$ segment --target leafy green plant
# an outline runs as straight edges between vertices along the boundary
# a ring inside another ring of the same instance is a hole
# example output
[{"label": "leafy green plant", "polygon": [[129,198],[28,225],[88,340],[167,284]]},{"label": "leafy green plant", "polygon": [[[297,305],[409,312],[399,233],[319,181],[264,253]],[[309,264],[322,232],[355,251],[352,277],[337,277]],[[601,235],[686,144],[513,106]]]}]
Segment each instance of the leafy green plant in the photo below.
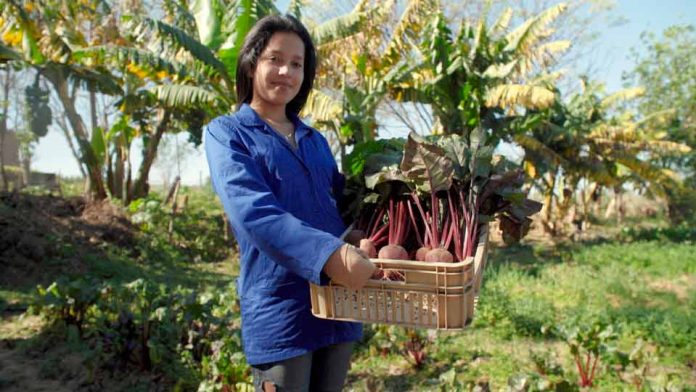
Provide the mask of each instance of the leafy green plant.
[{"label": "leafy green plant", "polygon": [[405,328],[404,330],[406,337],[403,347],[402,355],[411,363],[414,368],[421,369],[427,360],[427,349],[429,345],[429,341],[426,335],[422,330],[409,328]]},{"label": "leafy green plant", "polygon": [[681,391],[683,389],[676,374],[668,370],[662,370],[656,375],[653,374],[654,367],[658,364],[660,347],[651,345],[639,337],[628,352],[617,350],[614,352],[610,359],[616,368],[619,378],[625,382],[630,384],[639,392],[647,389],[651,391]]},{"label": "leafy green plant", "polygon": [[521,373],[511,376],[508,380],[508,392],[526,392],[547,391],[566,392],[577,391],[578,387],[567,380],[563,379],[557,380],[553,380],[539,373],[529,372],[531,373]]},{"label": "leafy green plant", "polygon": [[363,339],[358,343],[357,348],[358,350],[366,352],[371,356],[385,356],[391,353],[398,352],[400,348],[399,336],[399,330],[404,328],[382,324],[368,324],[363,327]]},{"label": "leafy green plant", "polygon": [[241,349],[241,337],[238,332],[231,335],[226,336],[212,343],[212,353],[204,357],[201,363],[204,380],[199,387],[199,391],[222,391],[237,390],[235,391],[253,390],[253,385],[249,383],[250,377],[250,369],[245,359]]},{"label": "leafy green plant", "polygon": [[[153,248],[160,250],[164,249],[174,253],[180,257],[184,257],[194,262],[207,262],[224,260],[230,253],[232,246],[225,238],[224,231],[224,216],[221,211],[209,212],[210,208],[204,205],[193,204],[184,209],[173,216],[172,208],[164,204],[158,195],[152,194],[145,198],[138,199],[129,204],[128,209],[133,223],[137,224],[143,232],[147,234]],[[161,257],[144,249],[144,257]]]},{"label": "leafy green plant", "polygon": [[696,242],[696,227],[686,223],[681,223],[681,224],[673,226],[653,228],[644,228],[624,227],[621,232],[620,239],[625,242],[646,241],[656,241],[686,243],[691,243]]},{"label": "leafy green plant", "polygon": [[578,386],[567,380],[565,371],[558,361],[554,352],[548,351],[541,352],[537,351],[530,351],[530,358],[535,367],[534,371],[516,374],[508,377],[508,391],[512,392],[533,391],[573,391],[578,390]]},{"label": "leafy green plant", "polygon": [[[503,158],[493,156],[493,147],[485,143],[486,133],[479,128],[466,139],[457,135],[425,139],[411,132],[401,152],[392,144],[382,143],[386,149],[374,158],[363,157],[364,153],[373,149],[380,143],[373,143],[351,158],[354,167],[362,167],[363,172],[356,175],[364,178],[364,187],[373,192],[354,205],[353,219],[368,238],[363,249],[370,254],[375,254],[375,248],[387,239],[389,243],[378,252],[380,258],[414,259],[421,261],[462,261],[473,255],[478,237],[479,226],[497,217],[505,238],[519,240],[525,235],[531,222],[529,216],[539,211],[541,204],[528,199],[521,189],[524,179],[523,173]],[[351,192],[356,195],[366,194],[368,191],[358,189]],[[362,181],[352,181],[351,183],[361,187]]]},{"label": "leafy green plant", "polygon": [[615,349],[609,344],[618,337],[611,326],[599,321],[583,326],[562,326],[558,328],[560,335],[564,337],[577,368],[580,379],[578,383],[581,387],[592,387],[595,379],[597,367],[599,362],[600,356]]},{"label": "leafy green plant", "polygon": [[220,290],[200,292],[178,286],[173,288],[144,279],[139,279],[124,284],[106,283],[97,284],[95,280],[79,279],[73,281],[65,280],[57,281],[46,289],[40,288],[41,295],[34,306],[35,311],[77,327],[80,333],[77,338],[90,342],[89,346],[100,352],[90,361],[89,368],[126,369],[134,366],[141,371],[164,374],[174,380],[184,389],[191,389],[200,384],[207,385],[215,391],[237,385],[237,389],[249,382],[249,370],[242,353],[239,332],[238,308],[235,307],[234,288],[230,287]]},{"label": "leafy green plant", "polygon": [[31,305],[30,312],[36,314],[41,313],[53,320],[64,322],[67,326],[71,325],[76,327],[81,337],[82,335],[88,311],[97,303],[101,293],[102,287],[100,283],[92,279],[80,278],[73,280],[69,280],[61,278],[45,288],[41,285],[37,286],[37,297],[34,303]]}]

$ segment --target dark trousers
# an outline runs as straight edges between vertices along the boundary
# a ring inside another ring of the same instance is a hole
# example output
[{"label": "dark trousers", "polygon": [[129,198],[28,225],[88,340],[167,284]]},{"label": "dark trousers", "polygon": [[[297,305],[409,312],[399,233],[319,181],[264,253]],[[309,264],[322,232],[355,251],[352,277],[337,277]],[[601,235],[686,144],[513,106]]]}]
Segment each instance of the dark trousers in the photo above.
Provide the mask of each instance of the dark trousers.
[{"label": "dark trousers", "polygon": [[252,373],[256,392],[264,391],[269,392],[273,391],[286,392],[318,392],[341,391],[348,371],[353,345],[352,341],[329,346],[292,358],[277,362],[252,366]]}]

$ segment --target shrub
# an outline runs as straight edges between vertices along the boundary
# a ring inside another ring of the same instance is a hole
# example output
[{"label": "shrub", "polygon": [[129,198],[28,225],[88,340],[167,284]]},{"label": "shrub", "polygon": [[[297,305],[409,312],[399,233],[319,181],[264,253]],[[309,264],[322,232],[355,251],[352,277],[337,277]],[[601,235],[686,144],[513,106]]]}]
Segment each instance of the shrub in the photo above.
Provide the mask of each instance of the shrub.
[{"label": "shrub", "polygon": [[[173,216],[171,208],[165,205],[157,195],[152,194],[147,197],[133,201],[128,207],[128,211],[131,215],[131,219],[149,237],[151,247],[158,250],[168,250],[195,262],[210,262],[221,261],[229,255],[233,245],[225,239],[224,215],[220,213],[211,213],[202,205],[191,205]],[[149,254],[145,248],[143,257],[158,257],[158,254]]]},{"label": "shrub", "polygon": [[624,242],[647,241],[652,241],[675,242],[679,243],[688,242],[696,242],[696,227],[684,222],[675,226],[652,228],[644,228],[638,229],[631,227],[624,227],[619,238]]},{"label": "shrub", "polygon": [[144,279],[140,279],[121,285],[110,283],[97,284],[94,280],[80,278],[74,281],[62,280],[53,283],[46,289],[39,287],[39,296],[33,309],[56,321],[63,320],[66,324],[77,326],[81,338],[87,340],[98,354],[90,366],[94,368],[123,369],[134,366],[143,371],[164,374],[168,379],[177,381],[178,388],[189,389],[200,386],[207,390],[222,390],[248,384],[250,375],[249,368],[241,352],[239,325],[239,317],[235,310],[234,287],[214,292],[199,292],[178,286],[173,289],[163,284],[156,284]]}]

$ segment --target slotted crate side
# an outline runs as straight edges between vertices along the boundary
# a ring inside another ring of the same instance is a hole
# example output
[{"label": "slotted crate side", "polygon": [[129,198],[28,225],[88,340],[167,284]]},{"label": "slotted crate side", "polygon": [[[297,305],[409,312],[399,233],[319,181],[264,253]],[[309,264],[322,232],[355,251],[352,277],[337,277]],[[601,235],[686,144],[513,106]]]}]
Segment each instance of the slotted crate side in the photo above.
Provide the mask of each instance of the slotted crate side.
[{"label": "slotted crate side", "polygon": [[427,263],[412,261],[372,259],[380,268],[397,270],[403,274],[405,281],[393,281],[371,280],[361,290],[353,290],[331,283],[327,286],[310,285],[312,312],[316,317],[339,320],[399,325],[419,328],[462,329],[472,321],[485,265],[487,257],[488,237],[487,226],[482,226],[478,246],[474,257],[459,263]]},{"label": "slotted crate side", "polygon": [[[473,313],[473,285],[458,293],[454,292],[445,294],[435,292],[413,291],[406,289],[386,289],[364,288],[360,290],[351,290],[341,286],[314,287],[312,293],[313,301],[324,302],[317,307],[313,307],[314,314],[320,317],[330,319],[399,325],[426,328],[451,329],[463,328],[471,321]],[[318,300],[318,298],[331,299],[327,301]]]}]

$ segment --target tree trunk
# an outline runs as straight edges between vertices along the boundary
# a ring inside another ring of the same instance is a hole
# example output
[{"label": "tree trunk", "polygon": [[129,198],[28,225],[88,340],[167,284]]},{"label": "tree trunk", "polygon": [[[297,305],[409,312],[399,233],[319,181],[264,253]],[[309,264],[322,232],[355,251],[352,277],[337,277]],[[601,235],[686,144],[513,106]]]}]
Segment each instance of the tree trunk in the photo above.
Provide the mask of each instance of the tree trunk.
[{"label": "tree trunk", "polygon": [[27,186],[32,185],[31,182],[31,156],[22,156],[21,161],[21,165],[23,181],[24,186]]},{"label": "tree trunk", "polygon": [[548,173],[548,178],[546,181],[547,188],[544,203],[544,207],[546,208],[545,215],[542,222],[544,228],[547,233],[553,236],[557,235],[556,234],[556,228],[553,221],[553,205],[555,197],[556,175],[555,173]]},{"label": "tree trunk", "polygon": [[115,196],[122,200],[125,200],[124,189],[125,176],[124,169],[124,161],[125,155],[123,152],[123,147],[117,145],[115,156],[113,163],[114,167],[113,174],[114,181],[112,195],[117,195]]},{"label": "tree trunk", "polygon": [[0,120],[0,175],[2,178],[2,189],[7,192],[8,189],[8,183],[4,160],[4,141],[7,130],[7,119],[9,104],[9,92],[11,73],[11,67],[6,64],[5,71],[5,78],[3,84],[3,98],[2,102],[3,110]]},{"label": "tree trunk", "polygon": [[44,74],[53,85],[62,104],[81,152],[81,163],[86,164],[89,183],[89,197],[95,200],[104,200],[107,196],[101,171],[102,163],[98,161],[92,149],[84,123],[81,117],[75,107],[74,100],[69,96],[67,79],[61,69],[51,68],[44,70]]},{"label": "tree trunk", "polygon": [[96,99],[96,93],[93,91],[89,91],[90,114],[91,120],[91,124],[92,130],[95,130],[98,126],[97,114]]},{"label": "tree trunk", "polygon": [[619,224],[623,223],[623,222],[625,215],[625,209],[623,203],[623,191],[621,186],[620,185],[616,187],[615,188],[615,193],[616,203],[615,203],[617,218]]},{"label": "tree trunk", "polygon": [[127,202],[146,196],[149,191],[149,172],[156,157],[158,146],[162,136],[167,128],[168,128],[171,117],[171,113],[170,109],[158,109],[158,115],[159,121],[154,133],[148,140],[140,167],[138,171],[138,176],[131,189]]}]

